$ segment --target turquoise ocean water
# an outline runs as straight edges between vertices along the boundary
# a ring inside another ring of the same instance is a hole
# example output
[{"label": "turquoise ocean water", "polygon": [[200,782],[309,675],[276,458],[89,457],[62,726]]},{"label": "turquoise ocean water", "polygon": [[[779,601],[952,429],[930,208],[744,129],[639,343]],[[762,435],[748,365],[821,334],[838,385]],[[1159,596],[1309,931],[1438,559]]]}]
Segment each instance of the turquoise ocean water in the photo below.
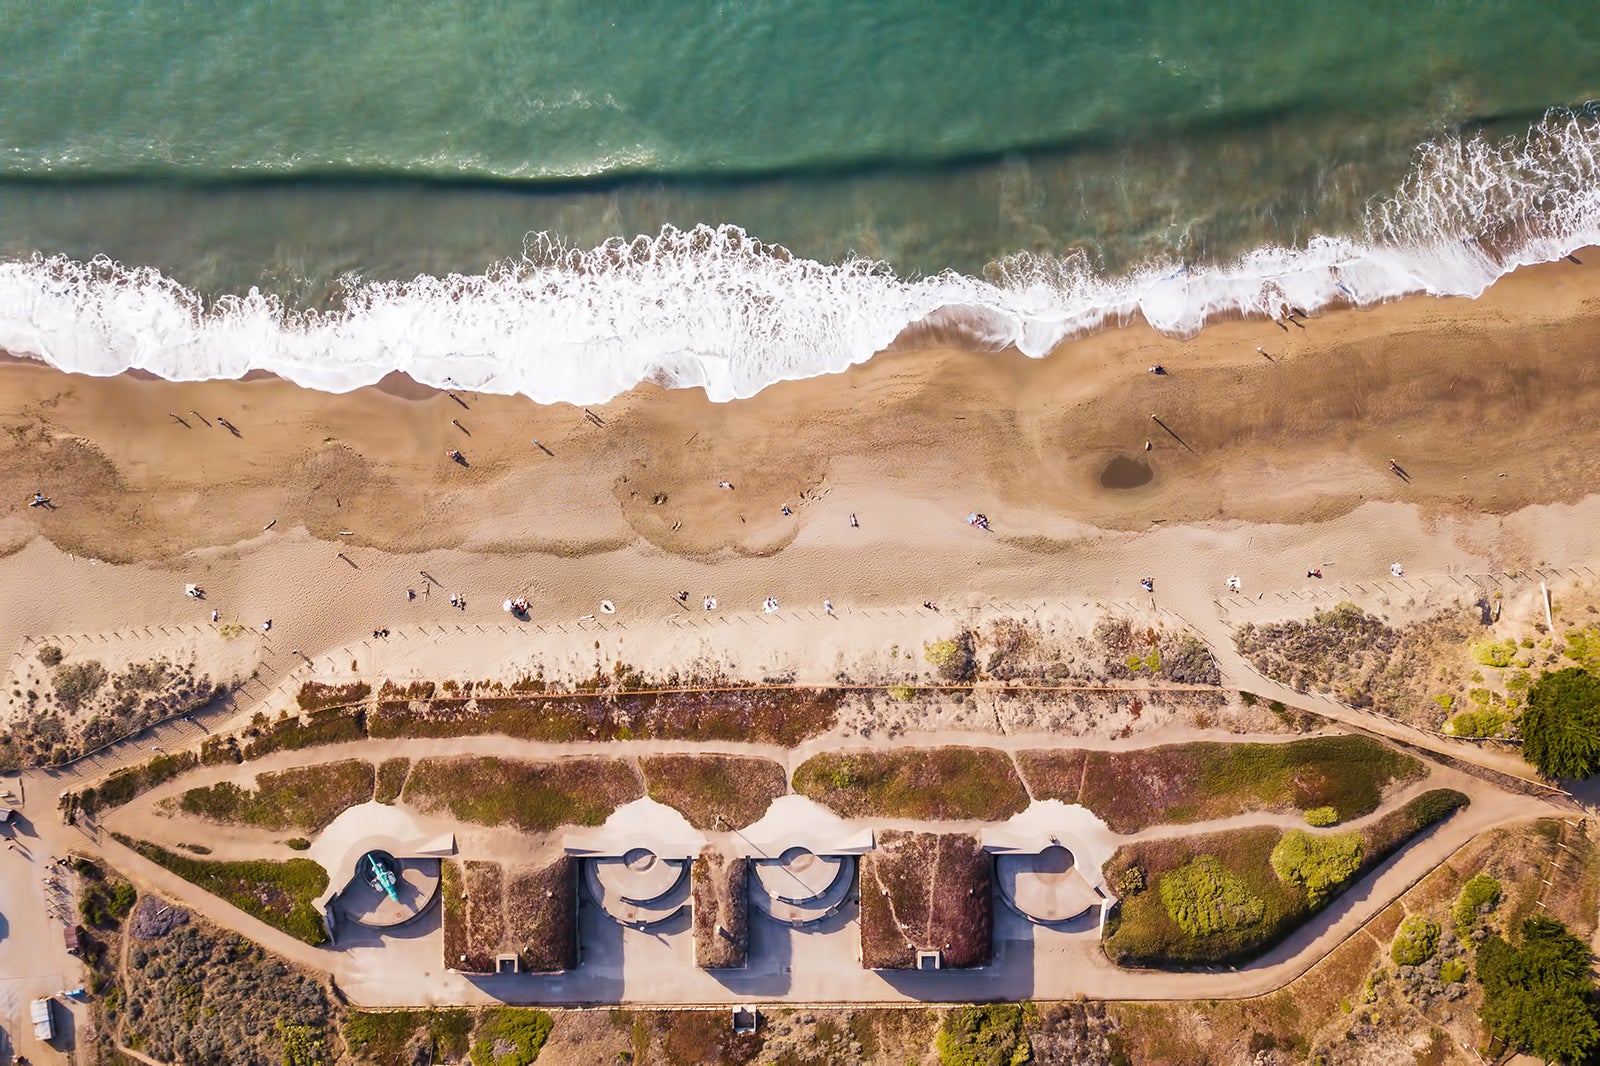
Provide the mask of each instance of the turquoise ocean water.
[{"label": "turquoise ocean water", "polygon": [[1600,10],[1572,4],[958,3],[935,0],[811,3],[289,3],[34,3],[0,8],[0,347],[96,374],[139,366],[174,379],[231,376],[262,367],[322,389],[354,388],[392,371],[546,399],[599,400],[644,380],[705,387],[721,400],[865,360],[908,325],[932,319],[975,347],[1014,345],[1040,356],[1061,339],[1139,317],[1181,335],[1216,315],[1381,300],[1410,292],[1473,293],[1507,270],[1600,239],[1600,116]]}]

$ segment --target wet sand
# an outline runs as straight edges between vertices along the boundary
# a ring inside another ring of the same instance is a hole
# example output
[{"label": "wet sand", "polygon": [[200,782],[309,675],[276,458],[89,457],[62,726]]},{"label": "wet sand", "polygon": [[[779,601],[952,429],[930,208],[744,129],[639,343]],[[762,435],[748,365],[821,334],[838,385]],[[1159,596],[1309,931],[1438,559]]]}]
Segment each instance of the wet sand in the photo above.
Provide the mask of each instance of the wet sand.
[{"label": "wet sand", "polygon": [[[1531,503],[1577,500],[1600,474],[1600,372],[1592,355],[1600,338],[1600,267],[1563,262],[1520,271],[1477,300],[1416,298],[1368,311],[1339,311],[1284,331],[1270,322],[1220,323],[1192,341],[1172,341],[1137,325],[1065,345],[1047,360],[936,349],[886,354],[841,375],[776,385],[747,401],[714,405],[697,392],[644,386],[591,410],[461,392],[458,401],[401,377],[343,396],[319,394],[273,378],[174,385],[137,374],[97,380],[18,363],[0,368],[0,549],[10,553],[41,533],[64,550],[116,561],[163,559],[256,536],[273,519],[284,533],[301,525],[326,542],[412,552],[438,548],[580,557],[636,544],[690,559],[778,553],[818,517],[818,502],[842,500],[881,536],[913,501],[930,505],[956,525],[973,509],[991,515],[997,535],[1021,541],[1057,538],[1064,527],[1139,530],[1158,522],[1327,520],[1370,500],[1398,500],[1449,513],[1504,513]],[[35,488],[55,498],[52,513],[25,506]]]}]

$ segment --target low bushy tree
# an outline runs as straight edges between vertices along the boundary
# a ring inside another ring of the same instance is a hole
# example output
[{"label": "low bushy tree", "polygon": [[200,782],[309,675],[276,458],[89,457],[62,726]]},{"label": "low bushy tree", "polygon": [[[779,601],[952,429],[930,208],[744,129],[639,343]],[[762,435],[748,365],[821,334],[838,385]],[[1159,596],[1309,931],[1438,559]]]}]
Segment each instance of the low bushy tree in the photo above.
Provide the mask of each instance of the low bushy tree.
[{"label": "low bushy tree", "polygon": [[1600,678],[1580,668],[1572,667],[1542,675],[1530,690],[1520,726],[1524,757],[1542,772],[1555,777],[1586,779],[1600,769]]},{"label": "low bushy tree", "polygon": [[1600,1020],[1597,1016],[1594,981],[1590,969],[1592,959],[1586,943],[1571,934],[1562,923],[1545,917],[1532,917],[1523,923],[1519,947],[1491,934],[1480,946],[1477,955],[1477,976],[1485,991],[1481,1017],[1493,1034],[1520,1049],[1551,1063],[1573,1064],[1586,1061],[1600,1046]]}]

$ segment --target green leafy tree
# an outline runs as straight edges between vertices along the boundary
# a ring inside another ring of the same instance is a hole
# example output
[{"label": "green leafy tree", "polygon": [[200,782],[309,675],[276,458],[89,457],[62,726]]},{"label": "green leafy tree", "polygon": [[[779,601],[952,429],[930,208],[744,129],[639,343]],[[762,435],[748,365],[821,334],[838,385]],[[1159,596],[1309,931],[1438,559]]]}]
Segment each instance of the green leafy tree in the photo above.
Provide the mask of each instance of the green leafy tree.
[{"label": "green leafy tree", "polygon": [[1535,916],[1523,923],[1520,947],[1491,934],[1480,946],[1477,955],[1477,976],[1485,990],[1482,1018],[1492,1033],[1528,1053],[1551,1062],[1571,1064],[1585,1061],[1600,1045],[1600,1020],[1597,1016],[1594,983],[1590,973],[1591,957],[1587,946],[1556,920]]},{"label": "green leafy tree", "polygon": [[1600,769],[1600,679],[1585,670],[1574,667],[1543,674],[1532,687],[1521,720],[1524,757],[1542,772],[1555,777],[1587,778]]}]

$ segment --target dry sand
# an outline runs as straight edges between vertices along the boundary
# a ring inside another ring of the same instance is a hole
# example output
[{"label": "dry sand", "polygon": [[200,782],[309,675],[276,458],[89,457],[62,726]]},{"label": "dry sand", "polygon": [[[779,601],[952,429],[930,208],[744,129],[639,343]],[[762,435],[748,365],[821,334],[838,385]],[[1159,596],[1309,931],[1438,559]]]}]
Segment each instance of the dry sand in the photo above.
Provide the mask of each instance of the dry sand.
[{"label": "dry sand", "polygon": [[[1600,464],[1599,261],[1584,258],[1520,271],[1475,301],[1422,299],[1327,315],[1286,331],[1269,322],[1220,323],[1192,341],[1167,340],[1138,325],[1066,345],[1046,360],[938,349],[885,354],[843,375],[777,385],[746,402],[710,404],[701,393],[642,386],[587,415],[583,409],[462,392],[457,400],[400,378],[341,397],[310,392],[274,378],[175,385],[136,375],[94,380],[17,362],[0,371],[0,647],[20,650],[23,636],[207,623],[211,606],[252,627],[274,618],[259,653],[287,670],[293,651],[343,650],[383,626],[486,627],[467,659],[502,659],[548,638],[557,657],[587,656],[593,636],[576,621],[609,597],[606,657],[735,656],[745,674],[790,670],[826,677],[844,657],[949,631],[952,614],[999,602],[1138,600],[1137,578],[1155,576],[1158,599],[1184,614],[1207,607],[1226,573],[1241,573],[1249,592],[1295,585],[1314,563],[1339,578],[1381,577],[1399,557],[1413,574],[1593,560],[1600,500],[1587,497]],[[508,625],[500,600],[530,594],[536,622],[572,623],[560,636]],[[1120,476],[1151,477],[1137,488],[1106,488],[1100,477],[1114,461]],[[394,673],[410,652],[374,654],[375,668]],[[726,621],[698,610],[705,594],[718,595]],[[184,599],[183,581],[207,585],[209,602]],[[992,517],[992,534],[966,525],[973,509]],[[54,511],[26,506],[35,488],[54,498]],[[785,610],[768,621],[757,607],[770,594]],[[825,595],[839,605],[842,621],[820,614]],[[450,591],[468,594],[465,612],[448,607]]]}]

